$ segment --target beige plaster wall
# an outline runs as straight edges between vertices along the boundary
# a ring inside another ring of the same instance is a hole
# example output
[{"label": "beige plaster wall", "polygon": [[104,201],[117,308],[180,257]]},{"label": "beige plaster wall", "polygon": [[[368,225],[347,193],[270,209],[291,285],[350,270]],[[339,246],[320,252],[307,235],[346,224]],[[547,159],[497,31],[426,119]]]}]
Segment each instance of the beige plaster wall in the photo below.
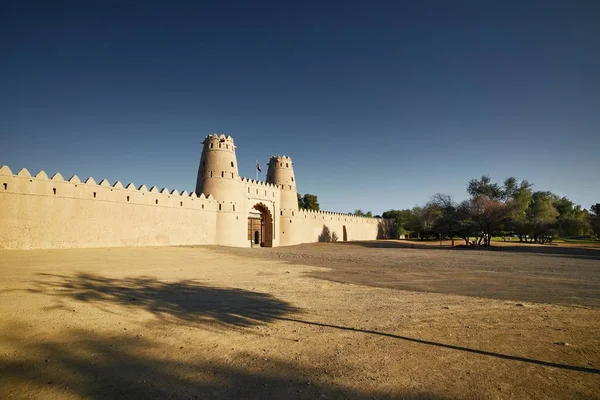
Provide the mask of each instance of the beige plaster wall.
[{"label": "beige plaster wall", "polygon": [[58,173],[49,180],[44,171],[32,178],[27,170],[21,170],[18,175],[14,176],[6,166],[0,170],[0,248],[13,249],[133,246],[204,244],[217,244],[218,202],[211,197],[207,198],[193,194],[163,191],[153,187],[149,191],[143,184],[138,190],[130,184],[125,188],[119,181],[112,186],[106,180],[96,184],[92,178],[83,183],[75,176],[66,182]]},{"label": "beige plaster wall", "polygon": [[[254,206],[258,204],[269,210],[273,219],[273,247],[318,241],[324,226],[337,234],[339,241],[343,240],[343,225],[348,233],[348,240],[373,240],[377,238],[379,220],[336,213],[281,208],[283,190],[278,185],[237,177],[229,182],[231,194],[226,200],[200,194],[162,190],[153,187],[149,190],[143,185],[136,189],[131,183],[125,187],[118,181],[112,186],[106,180],[96,183],[92,178],[82,183],[76,175],[67,181],[58,173],[49,179],[43,171],[32,177],[25,168],[15,175],[5,166],[0,171],[0,248],[12,249],[100,247],[213,244],[244,247],[250,246],[247,236],[247,219]],[[284,194],[295,193],[295,189]]]},{"label": "beige plaster wall", "polygon": [[380,219],[374,218],[360,217],[347,214],[323,211],[318,212],[307,210],[299,210],[294,212],[280,212],[281,240],[281,245],[290,245],[304,243],[317,242],[323,231],[324,226],[328,227],[331,233],[335,232],[338,237],[338,241],[343,241],[343,227],[346,226],[347,237],[348,241],[357,240],[376,240],[378,235]]}]

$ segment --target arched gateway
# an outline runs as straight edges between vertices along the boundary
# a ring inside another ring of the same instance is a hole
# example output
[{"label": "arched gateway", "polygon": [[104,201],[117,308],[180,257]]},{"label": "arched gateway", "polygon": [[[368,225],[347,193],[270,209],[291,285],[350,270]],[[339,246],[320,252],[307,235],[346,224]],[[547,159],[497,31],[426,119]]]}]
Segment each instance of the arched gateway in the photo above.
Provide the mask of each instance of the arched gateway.
[{"label": "arched gateway", "polygon": [[262,203],[256,203],[253,207],[248,218],[248,239],[251,243],[252,246],[271,247],[273,246],[273,220],[272,215],[268,207]]}]

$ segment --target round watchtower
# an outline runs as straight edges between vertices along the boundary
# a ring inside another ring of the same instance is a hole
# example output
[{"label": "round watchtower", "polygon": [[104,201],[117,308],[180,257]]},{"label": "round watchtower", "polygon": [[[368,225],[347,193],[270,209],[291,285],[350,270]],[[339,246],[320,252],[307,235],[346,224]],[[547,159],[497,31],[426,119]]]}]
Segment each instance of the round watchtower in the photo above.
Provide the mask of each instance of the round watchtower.
[{"label": "round watchtower", "polygon": [[232,136],[218,135],[214,133],[207,136],[203,142],[203,148],[198,171],[196,188],[195,191],[197,195],[203,193],[207,196],[212,194],[215,199],[223,201],[224,200],[234,198],[238,188],[239,180],[239,176],[234,142]]},{"label": "round watchtower", "polygon": [[298,210],[297,191],[293,167],[293,163],[290,157],[284,156],[272,156],[268,164],[267,177],[266,182],[277,185],[280,189],[280,210]]}]

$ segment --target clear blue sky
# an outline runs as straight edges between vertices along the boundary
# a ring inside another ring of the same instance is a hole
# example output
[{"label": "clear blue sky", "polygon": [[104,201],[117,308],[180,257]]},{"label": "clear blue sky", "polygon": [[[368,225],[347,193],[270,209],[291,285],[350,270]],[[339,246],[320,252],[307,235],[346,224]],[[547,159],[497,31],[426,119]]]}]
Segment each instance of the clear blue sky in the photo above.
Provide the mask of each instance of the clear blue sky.
[{"label": "clear blue sky", "polygon": [[347,212],[360,208],[378,213],[391,208],[405,208],[424,203],[436,192],[450,193],[459,200],[466,197],[466,181],[488,173],[498,182],[511,175],[530,180],[538,190],[551,190],[587,207],[600,200],[600,1],[345,1],[341,2],[177,1],[23,1],[3,1],[0,6],[0,161],[15,171],[21,168],[101,179],[193,191],[203,138],[212,131],[234,136],[241,176],[253,177],[256,158],[264,165],[272,154],[292,156],[300,192],[318,194],[322,209]]}]

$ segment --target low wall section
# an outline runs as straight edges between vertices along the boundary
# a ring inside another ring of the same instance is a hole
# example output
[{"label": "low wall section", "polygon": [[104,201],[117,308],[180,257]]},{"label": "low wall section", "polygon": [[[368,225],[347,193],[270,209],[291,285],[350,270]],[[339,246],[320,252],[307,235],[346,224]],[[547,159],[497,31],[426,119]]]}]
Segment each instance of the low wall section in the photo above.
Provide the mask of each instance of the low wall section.
[{"label": "low wall section", "polygon": [[367,240],[376,240],[380,231],[380,225],[381,219],[375,218],[363,217],[347,214],[324,211],[320,211],[304,210],[302,209],[294,212],[282,211],[280,217],[282,229],[281,242],[282,245],[289,245],[303,243],[307,243],[327,240],[327,230],[331,236],[335,233],[338,241]]}]

